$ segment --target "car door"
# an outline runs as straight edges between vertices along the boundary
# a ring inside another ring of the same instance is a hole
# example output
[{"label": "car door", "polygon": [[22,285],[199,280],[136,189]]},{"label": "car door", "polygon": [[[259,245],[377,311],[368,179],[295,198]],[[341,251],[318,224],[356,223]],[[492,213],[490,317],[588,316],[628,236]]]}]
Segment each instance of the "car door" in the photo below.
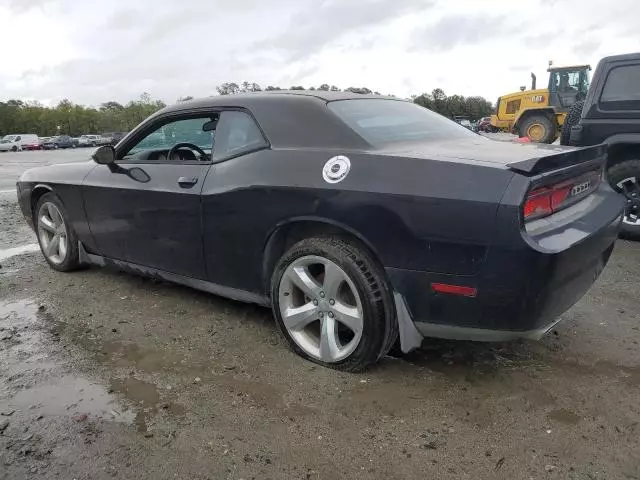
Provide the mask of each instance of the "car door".
[{"label": "car door", "polygon": [[[90,172],[83,184],[83,194],[89,225],[100,255],[167,272],[202,279],[206,277],[203,256],[200,193],[211,163],[212,131],[203,131],[203,126],[212,123],[217,114],[181,115],[161,116],[141,127],[116,150],[116,163],[109,165],[99,165]],[[173,147],[184,142],[193,145],[169,154]],[[200,149],[200,153],[192,150],[193,146]]]},{"label": "car door", "polygon": [[264,155],[270,145],[255,120],[248,111],[226,110],[221,112],[216,131],[213,155],[214,164],[206,180],[202,194],[203,222],[203,235],[208,278],[210,282],[241,290],[259,292],[261,287],[262,251],[265,239],[265,223],[272,227],[270,212],[273,208],[269,194],[254,183],[260,176],[260,168],[270,168],[268,160]]}]

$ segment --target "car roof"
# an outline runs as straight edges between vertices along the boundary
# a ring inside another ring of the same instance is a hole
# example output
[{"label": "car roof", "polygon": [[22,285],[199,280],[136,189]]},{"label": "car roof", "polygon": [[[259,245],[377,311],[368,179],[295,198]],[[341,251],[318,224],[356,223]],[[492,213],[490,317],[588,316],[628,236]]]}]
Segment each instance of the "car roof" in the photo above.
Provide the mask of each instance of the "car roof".
[{"label": "car roof", "polygon": [[136,130],[143,128],[150,122],[154,122],[159,116],[184,113],[199,112],[203,110],[220,108],[243,109],[249,111],[262,129],[272,146],[287,148],[305,147],[309,148],[368,149],[373,147],[326,107],[328,102],[344,100],[368,99],[406,101],[393,97],[342,92],[284,90],[280,91],[259,92],[216,96],[182,102],[164,108],[145,120]]},{"label": "car roof", "polygon": [[192,108],[222,107],[243,105],[251,109],[251,104],[268,100],[277,102],[283,99],[283,97],[296,98],[300,101],[312,99],[320,100],[326,102],[355,99],[388,99],[404,101],[395,97],[385,96],[370,94],[361,94],[349,92],[343,92],[316,90],[278,90],[274,91],[266,91],[234,94],[230,95],[218,95],[176,103],[165,108],[161,112],[179,111]]},{"label": "car roof", "polygon": [[640,59],[640,51],[635,53],[623,54],[604,57],[601,59],[599,63],[603,63],[607,62],[618,61],[633,60]]}]

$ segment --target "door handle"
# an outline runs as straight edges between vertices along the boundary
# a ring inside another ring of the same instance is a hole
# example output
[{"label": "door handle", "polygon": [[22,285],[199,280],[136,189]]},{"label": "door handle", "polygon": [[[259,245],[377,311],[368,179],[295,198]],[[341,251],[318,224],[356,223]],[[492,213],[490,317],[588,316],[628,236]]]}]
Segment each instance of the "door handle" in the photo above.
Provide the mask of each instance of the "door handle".
[{"label": "door handle", "polygon": [[178,184],[183,188],[189,188],[194,186],[198,181],[198,177],[179,177],[178,180]]}]

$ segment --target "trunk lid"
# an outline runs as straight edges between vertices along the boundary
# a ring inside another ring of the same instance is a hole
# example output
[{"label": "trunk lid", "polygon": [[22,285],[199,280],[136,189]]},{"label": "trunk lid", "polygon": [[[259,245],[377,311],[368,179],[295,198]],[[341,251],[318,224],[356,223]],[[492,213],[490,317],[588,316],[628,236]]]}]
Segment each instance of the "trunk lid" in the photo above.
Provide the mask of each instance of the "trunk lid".
[{"label": "trunk lid", "polygon": [[389,155],[431,159],[452,160],[469,163],[477,163],[498,168],[505,168],[527,176],[534,176],[548,171],[561,169],[581,164],[589,164],[595,167],[601,166],[606,160],[607,147],[603,145],[582,148],[540,144],[524,144],[506,141],[497,141],[478,136],[478,139],[468,140],[426,142],[418,144],[398,144],[386,146],[382,153]]}]

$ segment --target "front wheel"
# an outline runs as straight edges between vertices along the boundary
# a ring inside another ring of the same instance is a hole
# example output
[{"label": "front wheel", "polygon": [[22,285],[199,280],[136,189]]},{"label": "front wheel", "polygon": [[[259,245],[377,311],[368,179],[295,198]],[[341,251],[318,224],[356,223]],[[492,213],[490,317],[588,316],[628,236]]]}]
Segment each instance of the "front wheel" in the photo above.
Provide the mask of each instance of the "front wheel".
[{"label": "front wheel", "polygon": [[536,143],[542,143],[549,144],[553,142],[556,137],[556,127],[549,117],[545,115],[530,115],[529,117],[524,119],[520,125],[518,131],[520,137],[528,137],[531,142]]},{"label": "front wheel", "polygon": [[390,350],[398,335],[398,327],[392,295],[384,276],[383,270],[364,248],[351,241],[330,237],[304,239],[292,247],[279,261],[272,278],[271,295],[277,326],[293,351],[303,357],[321,365],[340,370],[357,371],[362,370],[376,362]]},{"label": "front wheel", "polygon": [[640,160],[627,160],[612,166],[607,173],[609,182],[614,189],[624,195],[627,202],[621,230],[623,235],[631,238],[640,239]]},{"label": "front wheel", "polygon": [[69,224],[65,208],[58,196],[53,193],[47,193],[40,198],[36,206],[34,222],[39,243],[46,261],[53,269],[64,272],[76,269],[80,266],[78,245],[78,241],[74,231]]}]

